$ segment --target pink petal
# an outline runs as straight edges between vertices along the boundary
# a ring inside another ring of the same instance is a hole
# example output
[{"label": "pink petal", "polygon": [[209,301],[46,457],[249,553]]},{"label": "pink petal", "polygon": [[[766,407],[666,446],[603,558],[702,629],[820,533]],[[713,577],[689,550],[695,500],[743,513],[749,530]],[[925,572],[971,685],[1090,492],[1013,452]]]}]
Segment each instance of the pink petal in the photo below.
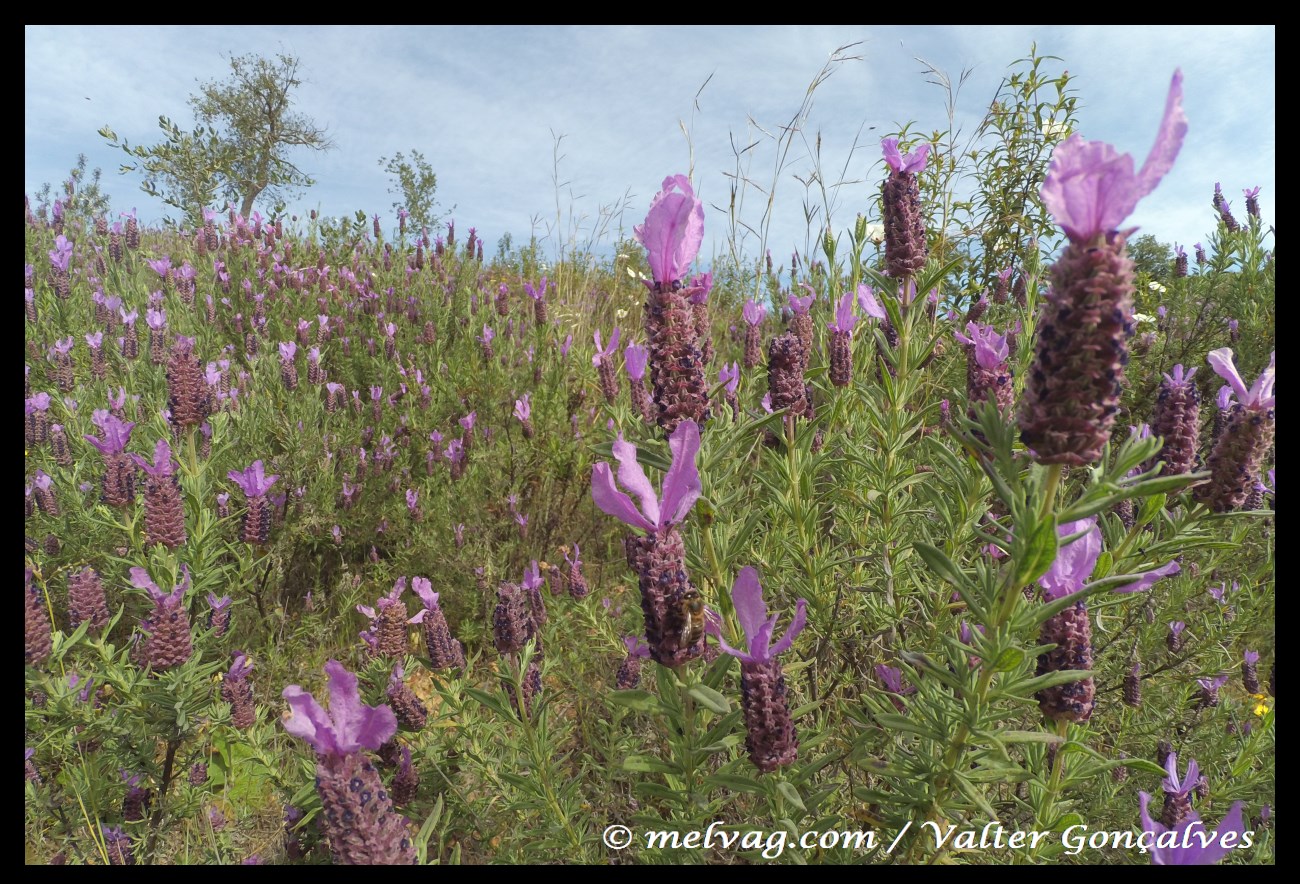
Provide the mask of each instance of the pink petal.
[{"label": "pink petal", "polygon": [[733,605],[751,653],[756,651],[755,641],[765,625],[771,626],[767,622],[767,610],[756,569],[751,566],[741,570],[734,581],[731,594]]},{"label": "pink petal", "polygon": [[592,480],[592,501],[604,512],[631,526],[650,532],[654,531],[656,526],[647,520],[637,509],[630,497],[616,488],[613,475],[608,464],[599,462],[593,469]]},{"label": "pink petal", "polygon": [[1206,358],[1214,372],[1227,381],[1241,402],[1245,403],[1249,401],[1249,393],[1234,364],[1232,349],[1226,347],[1211,351]]},{"label": "pink petal", "polygon": [[619,484],[630,493],[639,499],[644,517],[651,525],[657,525],[660,520],[660,511],[658,497],[636,458],[636,447],[623,439],[621,433],[613,446],[613,455],[619,463],[617,474]]},{"label": "pink petal", "polygon": [[669,439],[669,446],[672,453],[672,464],[663,481],[663,496],[662,511],[656,520],[661,528],[665,525],[663,516],[667,516],[667,524],[677,524],[684,520],[690,509],[701,494],[702,487],[695,459],[700,446],[699,428],[694,421],[682,421]]},{"label": "pink petal", "polygon": [[806,624],[806,617],[807,599],[799,598],[796,603],[796,611],[791,623],[782,637],[770,650],[770,656],[776,656],[783,653],[791,647],[795,638],[802,632]]},{"label": "pink petal", "polygon": [[1069,544],[1058,549],[1057,557],[1050,568],[1038,581],[1048,599],[1059,598],[1080,590],[1091,574],[1101,553],[1102,539],[1095,517],[1058,525],[1058,536],[1065,537],[1086,529],[1088,533]]},{"label": "pink petal", "polygon": [[1180,150],[1188,128],[1188,122],[1182,107],[1183,92],[1182,87],[1183,76],[1180,68],[1176,70],[1173,75],[1156,141],[1137,176],[1137,189],[1139,198],[1152,192],[1161,179],[1170,171]]}]

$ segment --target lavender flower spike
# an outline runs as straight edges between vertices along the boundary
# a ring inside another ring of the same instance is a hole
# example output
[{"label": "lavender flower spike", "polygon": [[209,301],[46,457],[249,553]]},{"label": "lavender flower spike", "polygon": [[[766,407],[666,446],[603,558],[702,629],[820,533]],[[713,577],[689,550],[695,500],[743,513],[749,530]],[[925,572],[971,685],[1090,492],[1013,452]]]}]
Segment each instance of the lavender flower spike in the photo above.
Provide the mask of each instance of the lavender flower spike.
[{"label": "lavender flower spike", "polygon": [[761,772],[770,772],[797,759],[798,741],[790,715],[787,690],[778,655],[789,649],[806,624],[806,599],[797,599],[795,615],[784,635],[773,645],[777,616],[768,617],[756,569],[747,566],[738,574],[732,589],[733,604],[745,638],[746,650],[734,649],[722,638],[718,615],[710,610],[705,629],[717,639],[722,650],[741,661],[742,704],[748,732],[746,745],[751,760]]},{"label": "lavender flower spike", "polygon": [[1076,133],[1057,146],[1040,192],[1046,206],[1071,242],[1051,269],[1052,283],[1019,418],[1020,433],[1040,464],[1088,465],[1099,459],[1115,423],[1132,326],[1134,266],[1124,247],[1129,232],[1117,229],[1142,198],[1151,192],[1172,166],[1187,131],[1187,121],[1182,109],[1182,74],[1174,72],[1156,142],[1139,173],[1134,173],[1132,156],[1118,153],[1109,143],[1089,143]]},{"label": "lavender flower spike", "polygon": [[1150,851],[1153,865],[1212,865],[1226,857],[1234,847],[1243,847],[1247,844],[1241,837],[1246,831],[1243,818],[1243,802],[1235,801],[1214,832],[1209,832],[1197,813],[1192,810],[1179,825],[1170,827],[1152,819],[1148,808],[1151,797],[1147,792],[1140,792],[1140,818],[1143,832],[1152,835]]},{"label": "lavender flower spike", "polygon": [[1213,370],[1227,381],[1239,401],[1232,407],[1207,463],[1211,476],[1209,482],[1195,489],[1195,498],[1219,513],[1242,507],[1250,495],[1265,457],[1273,440],[1275,421],[1275,354],[1271,354],[1269,364],[1248,390],[1236,369],[1231,349],[1224,348],[1210,352],[1208,360]]},{"label": "lavender flower spike", "polygon": [[626,538],[625,548],[630,566],[637,572],[647,639],[654,659],[663,666],[676,667],[704,653],[704,636],[689,628],[684,607],[699,596],[686,573],[684,542],[677,528],[701,493],[701,485],[695,461],[700,444],[698,426],[692,421],[681,422],[668,441],[674,459],[662,483],[662,496],[657,496],[636,459],[636,448],[619,437],[613,448],[619,464],[617,475],[620,484],[640,499],[640,507],[614,485],[614,475],[607,464],[596,464],[592,479],[592,498],[600,509],[647,534]]}]

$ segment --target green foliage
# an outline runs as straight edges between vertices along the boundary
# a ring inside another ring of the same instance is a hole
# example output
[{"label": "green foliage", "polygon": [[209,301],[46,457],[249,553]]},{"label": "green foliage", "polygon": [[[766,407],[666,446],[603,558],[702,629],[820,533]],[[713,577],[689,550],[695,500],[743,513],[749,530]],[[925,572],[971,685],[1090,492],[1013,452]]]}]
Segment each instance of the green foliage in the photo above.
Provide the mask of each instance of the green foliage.
[{"label": "green foliage", "polygon": [[436,199],[437,179],[432,167],[420,151],[412,149],[408,158],[401,150],[391,157],[380,157],[379,164],[393,181],[388,193],[401,195],[392,205],[395,210],[405,209],[409,214],[410,229],[417,233],[426,229],[432,229],[438,225],[441,215],[436,211],[437,203]]},{"label": "green foliage", "polygon": [[326,132],[308,117],[293,110],[294,93],[302,84],[299,58],[282,52],[273,59],[254,54],[230,57],[230,77],[224,82],[207,82],[189,99],[197,125],[188,132],[164,115],[158,118],[164,139],[156,144],[132,146],[105,125],[98,134],[139,162],[123,165],[121,172],[138,171],[145,177],[140,189],[183,211],[188,226],[201,227],[204,209],[214,206],[219,197],[240,203],[240,214],[248,218],[257,200],[279,203],[287,196],[310,186],[315,182],[291,160],[291,152],[303,148],[320,151],[334,147]]}]

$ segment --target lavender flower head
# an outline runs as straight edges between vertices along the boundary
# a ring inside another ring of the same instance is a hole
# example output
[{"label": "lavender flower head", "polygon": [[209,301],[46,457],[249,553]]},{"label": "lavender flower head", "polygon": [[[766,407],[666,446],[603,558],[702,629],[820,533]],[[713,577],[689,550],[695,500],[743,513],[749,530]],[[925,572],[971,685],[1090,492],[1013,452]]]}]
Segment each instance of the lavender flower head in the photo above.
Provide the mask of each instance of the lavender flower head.
[{"label": "lavender flower head", "polygon": [[766,317],[766,308],[750,299],[747,299],[742,308],[742,315],[745,322],[751,326],[760,326]]},{"label": "lavender flower head", "polygon": [[707,611],[706,631],[713,635],[723,651],[738,658],[741,663],[742,704],[747,728],[746,746],[751,760],[761,772],[770,772],[797,759],[798,741],[790,714],[785,681],[777,656],[790,648],[806,622],[806,599],[797,599],[795,613],[790,625],[780,639],[773,643],[777,615],[768,616],[757,571],[747,566],[737,576],[732,589],[733,606],[745,638],[745,650],[731,647],[722,636],[719,615],[711,610]]},{"label": "lavender flower head", "polygon": [[312,696],[297,685],[287,686],[282,693],[291,710],[282,720],[286,732],[309,743],[317,754],[317,790],[323,804],[323,826],[336,862],[349,865],[408,864],[415,862],[406,819],[397,814],[374,765],[360,754],[362,749],[377,750],[396,734],[397,718],[391,706],[370,707],[361,703],[357,677],[333,659],[324,667],[329,678],[330,708],[328,714]]},{"label": "lavender flower head", "polygon": [[639,508],[627,494],[615,488],[614,475],[608,464],[598,463],[592,473],[592,499],[601,510],[646,533],[644,537],[631,536],[624,542],[629,564],[638,574],[646,634],[655,661],[673,668],[704,654],[704,635],[694,639],[682,606],[697,594],[686,573],[684,543],[676,527],[684,519],[701,492],[701,482],[695,462],[700,443],[698,426],[692,421],[683,421],[668,439],[673,461],[662,482],[662,495],[657,495],[636,459],[636,447],[619,437],[612,449],[618,463],[617,481],[640,500]]},{"label": "lavender flower head", "polygon": [[522,398],[515,400],[514,415],[522,422],[526,422],[530,420],[531,414],[530,393],[525,393]]},{"label": "lavender flower head", "polygon": [[[1095,516],[1058,525],[1059,539],[1076,538],[1059,546],[1054,562],[1038,582],[1044,601],[1054,601],[1084,590],[1101,554],[1102,536]],[[1091,670],[1093,661],[1090,618],[1084,602],[1080,601],[1054,615],[1042,624],[1039,644],[1056,646],[1038,657],[1037,675],[1070,670]],[[1088,720],[1094,708],[1094,679],[1090,676],[1080,680],[1047,688],[1037,693],[1041,711],[1047,718],[1079,723]],[[1178,572],[1179,566],[1175,561],[1143,574],[1136,581],[1115,590],[1122,593],[1144,591],[1162,577]]]},{"label": "lavender flower head", "polygon": [[1155,144],[1136,175],[1132,157],[1103,142],[1088,142],[1076,133],[1057,145],[1040,192],[1044,203],[1071,242],[1052,268],[1052,286],[1039,332],[1035,357],[1026,388],[1019,422],[1023,441],[1034,450],[1038,463],[1082,466],[1096,461],[1109,438],[1118,412],[1123,371],[1128,358],[1127,341],[1132,332],[1133,264],[1124,248],[1128,232],[1117,229],[1144,196],[1150,193],[1174,164],[1188,127],[1182,108],[1182,73],[1175,71]]},{"label": "lavender flower head", "polygon": [[1241,507],[1251,494],[1274,436],[1275,378],[1275,354],[1271,354],[1269,364],[1248,390],[1235,367],[1231,348],[1224,348],[1210,352],[1208,360],[1214,371],[1226,380],[1239,401],[1227,414],[1225,425],[1218,436],[1207,464],[1211,474],[1209,482],[1195,489],[1195,498],[1220,513]]},{"label": "lavender flower head", "polygon": [[647,250],[648,263],[655,283],[667,289],[685,276],[696,256],[702,243],[704,224],[704,210],[702,202],[696,198],[688,178],[681,174],[664,178],[661,190],[654,198],[644,223],[633,228],[635,237]]}]

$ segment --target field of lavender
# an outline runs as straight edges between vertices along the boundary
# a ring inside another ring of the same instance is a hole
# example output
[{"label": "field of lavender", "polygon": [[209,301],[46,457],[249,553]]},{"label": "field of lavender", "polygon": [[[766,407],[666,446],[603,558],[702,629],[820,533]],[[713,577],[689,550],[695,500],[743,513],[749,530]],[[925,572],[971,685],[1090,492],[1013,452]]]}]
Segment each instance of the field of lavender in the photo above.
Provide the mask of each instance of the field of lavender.
[{"label": "field of lavender", "polygon": [[[536,244],[487,256],[473,229],[408,230],[406,215],[357,221],[210,213],[201,229],[141,229],[134,219],[78,214],[74,180],[51,206],[28,204],[25,220],[25,838],[29,864],[659,863],[1271,864],[1274,852],[1274,231],[1261,225],[1255,188],[1239,221],[1217,183],[1195,255],[1128,252],[1125,219],[1175,162],[1187,128],[1176,74],[1154,148],[1145,160],[1065,132],[1006,127],[978,164],[983,224],[957,231],[940,216],[957,174],[955,154],[907,132],[884,140],[881,197],[847,231],[823,230],[816,253],[701,264],[705,210],[686,175],[671,175],[611,261],[571,253],[545,264]],[[1026,91],[1001,105],[1009,121],[1035,98]]]}]

